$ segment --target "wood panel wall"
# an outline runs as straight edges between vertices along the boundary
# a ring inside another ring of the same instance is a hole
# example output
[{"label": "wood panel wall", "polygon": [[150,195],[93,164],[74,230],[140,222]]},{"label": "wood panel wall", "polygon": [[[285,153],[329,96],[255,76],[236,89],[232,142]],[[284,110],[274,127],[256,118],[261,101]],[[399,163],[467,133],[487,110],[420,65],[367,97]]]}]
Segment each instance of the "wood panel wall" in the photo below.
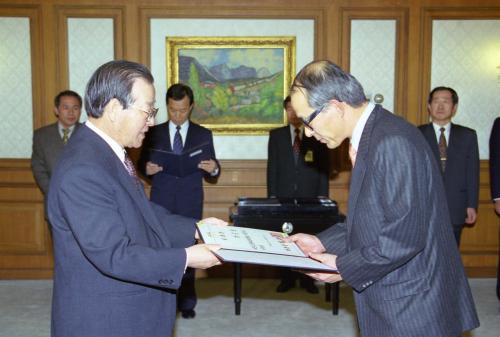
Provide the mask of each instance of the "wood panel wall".
[{"label": "wood panel wall", "polygon": [[[350,19],[395,19],[397,24],[395,112],[417,125],[426,121],[425,103],[430,84],[430,70],[432,27],[432,19],[500,19],[500,5],[497,0],[477,0],[472,3],[466,0],[308,0],[248,0],[235,2],[231,0],[209,0],[201,2],[194,0],[115,0],[46,1],[7,0],[0,3],[0,16],[30,17],[33,79],[33,127],[37,128],[55,121],[51,112],[53,97],[69,83],[67,52],[67,17],[108,17],[114,19],[115,43],[115,56],[149,64],[149,18],[241,18],[312,19],[315,23],[315,57],[330,59],[349,69]],[[51,248],[50,232],[44,218],[43,197],[36,186],[30,168],[29,159],[0,159],[0,278],[47,278],[52,276],[53,258]],[[479,214],[476,226],[464,230],[461,249],[463,261],[471,275],[491,276],[495,274],[498,256],[500,219],[496,216],[490,201],[488,163],[482,160]],[[266,161],[225,160],[221,162],[222,173],[217,185],[205,184],[205,215],[227,219],[229,208],[239,196],[266,196]],[[330,196],[338,202],[341,210],[345,212],[347,206],[348,186],[350,174],[346,146],[333,153],[337,173],[330,180]]]}]

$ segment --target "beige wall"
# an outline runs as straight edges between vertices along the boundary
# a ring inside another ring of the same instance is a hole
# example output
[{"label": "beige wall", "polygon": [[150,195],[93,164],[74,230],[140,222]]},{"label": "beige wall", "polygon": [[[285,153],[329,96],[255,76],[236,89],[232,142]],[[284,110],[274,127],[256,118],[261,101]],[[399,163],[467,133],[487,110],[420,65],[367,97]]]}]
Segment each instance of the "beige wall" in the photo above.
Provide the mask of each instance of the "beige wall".
[{"label": "beige wall", "polygon": [[[0,3],[0,17],[26,17],[30,19],[30,39],[33,129],[53,122],[52,101],[57,92],[68,87],[71,80],[68,34],[68,18],[112,18],[113,22],[114,57],[134,60],[151,65],[151,34],[150,19],[249,19],[312,20],[314,27],[313,57],[331,59],[348,69],[350,65],[351,38],[350,29],[352,20],[395,20],[394,111],[416,125],[426,121],[425,103],[427,94],[431,86],[432,54],[432,21],[438,19],[468,20],[473,19],[500,20],[500,6],[497,0],[479,0],[471,4],[466,0],[400,1],[359,0],[355,1],[285,0],[246,1],[214,0],[201,2],[189,0],[163,1],[142,0],[128,1],[62,1],[12,1]],[[42,196],[35,185],[27,158],[11,159],[0,159],[0,278],[35,278],[51,276],[52,260],[50,234],[43,217]],[[482,160],[479,215],[477,225],[464,231],[461,250],[464,262],[470,272],[479,275],[494,275],[497,263],[499,219],[494,213],[489,198],[488,162]],[[205,215],[227,218],[229,208],[238,196],[265,196],[265,160],[235,160],[222,160],[222,174],[217,185],[206,185]],[[341,209],[345,211],[348,192],[349,167],[345,145],[332,153],[338,174],[331,178],[331,196],[339,202]]]}]

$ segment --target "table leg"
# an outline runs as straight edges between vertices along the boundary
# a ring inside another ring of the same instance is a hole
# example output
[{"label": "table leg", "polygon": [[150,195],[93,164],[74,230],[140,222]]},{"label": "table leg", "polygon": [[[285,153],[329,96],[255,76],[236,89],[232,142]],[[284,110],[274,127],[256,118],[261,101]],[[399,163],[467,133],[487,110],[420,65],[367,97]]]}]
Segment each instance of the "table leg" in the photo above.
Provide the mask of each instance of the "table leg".
[{"label": "table leg", "polygon": [[233,279],[234,285],[234,295],[235,311],[235,315],[240,315],[241,301],[241,286],[242,282],[241,277],[241,264],[239,263],[234,263],[234,281]]},{"label": "table leg", "polygon": [[338,315],[339,305],[339,283],[341,282],[337,282],[331,285],[331,293],[332,307],[332,311],[333,315]]}]

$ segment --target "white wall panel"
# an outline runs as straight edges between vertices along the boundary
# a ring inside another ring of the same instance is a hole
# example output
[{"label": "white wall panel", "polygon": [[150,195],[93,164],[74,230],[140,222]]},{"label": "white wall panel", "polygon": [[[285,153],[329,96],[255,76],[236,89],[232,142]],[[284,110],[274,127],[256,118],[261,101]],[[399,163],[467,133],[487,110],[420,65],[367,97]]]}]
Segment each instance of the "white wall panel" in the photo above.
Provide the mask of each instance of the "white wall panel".
[{"label": "white wall panel", "polygon": [[395,77],[396,35],[396,20],[351,20],[351,38],[350,71],[360,82],[365,90],[365,93],[371,101],[376,94],[382,94],[384,98],[382,105],[392,113],[394,109]]},{"label": "white wall panel", "polygon": [[[157,92],[157,104],[160,109],[156,123],[166,122],[165,92],[168,87],[166,69],[166,57],[165,38],[169,36],[269,36],[296,36],[296,71],[300,70],[304,65],[313,60],[314,56],[314,20],[267,20],[237,19],[231,20],[209,19],[151,19],[151,69],[155,78],[155,85]],[[267,146],[268,136],[244,136],[220,135],[213,138],[218,159],[267,159]]]},{"label": "white wall panel", "polygon": [[[70,89],[75,91],[81,95],[83,99],[87,82],[94,71],[102,64],[114,59],[114,40],[113,19],[109,18],[68,18],[68,49],[69,79]],[[85,111],[82,108],[82,115],[80,119],[82,121],[87,120]]]},{"label": "white wall panel", "polygon": [[0,158],[29,158],[31,154],[33,124],[31,56],[30,37],[30,23],[29,18],[13,18],[1,17],[0,22],[0,134],[1,139],[0,146]]}]

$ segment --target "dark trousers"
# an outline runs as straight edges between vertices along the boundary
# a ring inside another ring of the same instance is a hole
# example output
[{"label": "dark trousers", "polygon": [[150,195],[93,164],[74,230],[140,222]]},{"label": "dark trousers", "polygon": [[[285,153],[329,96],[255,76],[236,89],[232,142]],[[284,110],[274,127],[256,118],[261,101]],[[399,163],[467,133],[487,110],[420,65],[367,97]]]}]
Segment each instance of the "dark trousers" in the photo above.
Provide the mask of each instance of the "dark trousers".
[{"label": "dark trousers", "polygon": [[177,308],[182,311],[185,310],[192,310],[195,308],[197,301],[195,286],[195,269],[188,267],[183,277],[181,285],[178,291],[177,300]]},{"label": "dark trousers", "polygon": [[289,268],[280,268],[280,270],[281,282],[291,284],[295,284],[296,280],[299,279],[300,286],[304,287],[308,285],[309,284],[313,284],[314,280],[311,278],[307,276],[302,273],[293,271]]},{"label": "dark trousers", "polygon": [[453,232],[456,240],[457,246],[458,247],[460,246],[461,236],[463,228],[463,225],[453,225]]}]

